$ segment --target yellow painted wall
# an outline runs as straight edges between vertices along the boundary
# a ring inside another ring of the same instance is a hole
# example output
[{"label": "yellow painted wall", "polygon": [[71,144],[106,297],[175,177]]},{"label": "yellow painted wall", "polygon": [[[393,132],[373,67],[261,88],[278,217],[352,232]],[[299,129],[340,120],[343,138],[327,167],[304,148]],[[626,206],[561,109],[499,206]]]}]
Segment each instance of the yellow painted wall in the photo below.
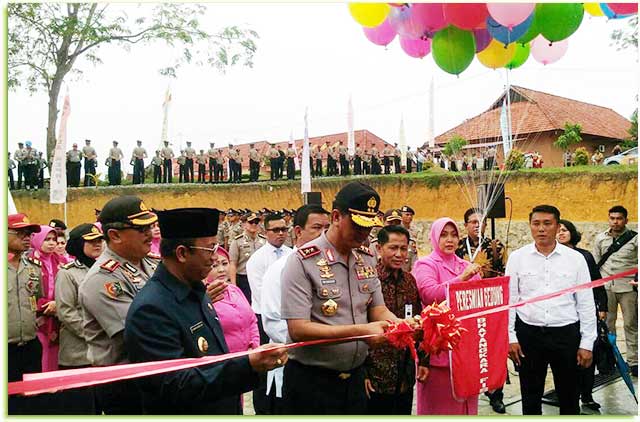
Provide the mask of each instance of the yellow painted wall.
[{"label": "yellow painted wall", "polygon": [[[185,207],[249,208],[255,210],[264,207],[275,209],[296,208],[302,204],[299,181],[292,183],[282,182],[274,183],[264,182],[254,185],[154,185],[142,187],[131,186],[69,189],[67,216],[69,228],[84,222],[94,221],[94,208],[100,208],[110,199],[118,195],[130,194],[140,196],[148,206],[158,209]],[[506,195],[513,199],[513,221],[526,221],[531,208],[538,204],[551,204],[558,207],[564,217],[577,221],[605,222],[607,218],[607,211],[612,205],[623,204],[629,211],[630,221],[637,221],[638,205],[638,193],[637,172],[595,174],[549,174],[519,173],[509,178],[506,183]],[[398,207],[407,204],[414,208],[417,220],[432,220],[446,215],[460,221],[465,210],[470,207],[461,179],[446,178],[434,180],[389,176],[364,179],[381,194],[383,209]],[[42,190],[36,193],[20,191],[13,193],[17,209],[25,213],[35,222],[45,224],[52,218],[63,218],[63,206],[48,204],[48,191]],[[313,180],[313,189],[323,192],[323,200],[326,208],[330,207],[332,199],[344,182],[339,180]]]}]

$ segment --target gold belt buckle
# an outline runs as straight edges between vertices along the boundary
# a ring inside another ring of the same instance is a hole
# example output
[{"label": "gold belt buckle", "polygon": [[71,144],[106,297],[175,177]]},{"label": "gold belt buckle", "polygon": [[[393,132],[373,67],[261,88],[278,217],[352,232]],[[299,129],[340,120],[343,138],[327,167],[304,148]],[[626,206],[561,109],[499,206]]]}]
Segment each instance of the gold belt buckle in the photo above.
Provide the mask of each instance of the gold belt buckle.
[{"label": "gold belt buckle", "polygon": [[351,377],[351,374],[349,373],[341,373],[337,376],[342,380],[346,380]]}]

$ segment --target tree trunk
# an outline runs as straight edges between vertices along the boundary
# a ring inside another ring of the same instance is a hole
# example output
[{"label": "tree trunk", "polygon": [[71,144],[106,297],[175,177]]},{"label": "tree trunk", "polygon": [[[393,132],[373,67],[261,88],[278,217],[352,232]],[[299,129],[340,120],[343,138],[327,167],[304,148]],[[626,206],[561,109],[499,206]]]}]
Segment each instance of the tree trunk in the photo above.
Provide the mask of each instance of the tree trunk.
[{"label": "tree trunk", "polygon": [[62,83],[64,76],[57,73],[52,81],[51,88],[49,91],[48,124],[47,131],[46,158],[50,167],[51,164],[51,158],[57,141],[55,132],[58,115],[57,103]]}]

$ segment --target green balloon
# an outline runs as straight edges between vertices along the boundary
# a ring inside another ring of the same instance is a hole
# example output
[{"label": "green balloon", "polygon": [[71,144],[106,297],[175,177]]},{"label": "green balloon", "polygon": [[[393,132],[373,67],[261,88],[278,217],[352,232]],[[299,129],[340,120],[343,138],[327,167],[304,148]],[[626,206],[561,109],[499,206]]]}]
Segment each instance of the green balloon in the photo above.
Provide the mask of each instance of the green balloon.
[{"label": "green balloon", "polygon": [[537,5],[535,11],[538,29],[543,36],[548,40],[552,42],[566,39],[578,29],[583,19],[584,13],[584,7],[582,3],[542,3]]},{"label": "green balloon", "polygon": [[529,56],[530,52],[530,44],[520,44],[519,40],[518,40],[514,54],[514,55],[510,62],[504,66],[509,69],[514,69],[519,67],[526,62]]},{"label": "green balloon", "polygon": [[531,24],[526,32],[522,37],[518,38],[516,42],[523,45],[528,43],[538,36],[540,33],[537,23],[537,15],[534,9],[533,18]]},{"label": "green balloon", "polygon": [[472,62],[475,54],[475,40],[472,32],[463,30],[451,25],[435,33],[432,43],[432,54],[437,65],[446,72],[452,74],[457,75],[463,72]]}]

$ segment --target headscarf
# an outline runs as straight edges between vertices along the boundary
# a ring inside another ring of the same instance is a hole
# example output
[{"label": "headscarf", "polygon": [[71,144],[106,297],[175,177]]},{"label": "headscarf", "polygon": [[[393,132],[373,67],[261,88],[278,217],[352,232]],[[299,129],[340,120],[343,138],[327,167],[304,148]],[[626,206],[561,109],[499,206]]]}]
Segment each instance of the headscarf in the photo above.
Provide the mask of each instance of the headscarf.
[{"label": "headscarf", "polygon": [[84,252],[84,245],[86,241],[82,236],[90,231],[92,226],[96,226],[96,224],[81,224],[73,229],[70,233],[66,248],[67,253],[75,257],[80,262],[89,268],[95,263],[95,259],[88,257]]},{"label": "headscarf", "polygon": [[58,255],[54,252],[48,253],[44,253],[41,249],[45,239],[51,232],[56,233],[55,229],[47,225],[40,225],[41,231],[34,234],[31,240],[31,250],[28,256],[35,258],[41,262],[43,290],[43,301],[47,302],[55,299],[54,289],[55,283],[55,278],[57,274],[59,266],[69,261],[62,256]]},{"label": "headscarf", "polygon": [[455,253],[447,254],[440,249],[439,240],[442,232],[447,224],[452,224],[459,237],[459,230],[456,223],[450,218],[444,217],[439,219],[438,219],[432,224],[430,232],[430,239],[433,251],[430,255],[431,258],[437,261],[441,261],[446,268],[454,274],[461,274],[469,263],[466,261],[458,257]]},{"label": "headscarf", "polygon": [[[230,261],[230,257],[228,252],[225,248],[221,246],[217,246],[215,254],[218,255],[224,256],[229,261]],[[205,283],[209,283],[215,280],[211,277],[211,273],[210,273],[205,280]]]}]

